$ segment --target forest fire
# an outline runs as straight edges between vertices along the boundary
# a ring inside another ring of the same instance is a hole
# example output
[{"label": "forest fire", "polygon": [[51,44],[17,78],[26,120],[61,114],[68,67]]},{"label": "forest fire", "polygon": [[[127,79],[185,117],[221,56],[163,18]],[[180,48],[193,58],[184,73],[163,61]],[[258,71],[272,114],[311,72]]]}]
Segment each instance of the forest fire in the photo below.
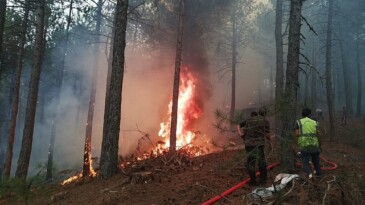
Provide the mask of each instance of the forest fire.
[{"label": "forest fire", "polygon": [[[68,178],[69,179],[64,180],[59,184],[64,185],[65,185],[76,181],[82,178],[83,177],[83,173],[81,170],[81,172],[75,175]],[[93,168],[92,165],[92,161],[91,154],[89,154],[90,166],[89,174],[88,176],[93,178],[94,177],[98,174],[96,172]]]},{"label": "forest fire", "polygon": [[[176,143],[177,149],[185,148],[191,146],[192,141],[196,137],[197,133],[192,130],[192,124],[204,114],[197,100],[197,93],[196,89],[197,83],[197,79],[191,71],[186,66],[181,68],[180,81],[179,93],[178,106],[178,114],[176,134]],[[168,107],[168,121],[160,123],[160,130],[158,134],[161,137],[165,139],[164,143],[158,143],[157,149],[161,150],[166,149],[170,146],[170,140],[171,116],[172,100],[170,100]],[[194,156],[197,156],[201,154],[201,152],[191,153],[192,149],[188,152]]]}]

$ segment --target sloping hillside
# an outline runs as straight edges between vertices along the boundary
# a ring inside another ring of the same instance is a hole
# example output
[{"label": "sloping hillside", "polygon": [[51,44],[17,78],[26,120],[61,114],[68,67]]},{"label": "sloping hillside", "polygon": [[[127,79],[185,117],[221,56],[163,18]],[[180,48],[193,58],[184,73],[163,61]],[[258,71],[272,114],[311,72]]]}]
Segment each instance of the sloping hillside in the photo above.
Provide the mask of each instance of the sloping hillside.
[{"label": "sloping hillside", "polygon": [[[46,184],[34,186],[29,193],[27,200],[29,204],[119,204],[127,205],[138,204],[144,205],[161,204],[200,204],[230,188],[248,177],[244,168],[245,154],[243,148],[232,146],[233,149],[228,149],[218,152],[193,158],[178,156],[163,157],[145,160],[127,168],[119,174],[108,180],[103,180],[99,178],[83,180],[63,186],[56,184]],[[264,200],[261,204],[268,204],[275,201],[299,204],[322,204],[323,200],[327,204],[365,204],[365,181],[364,176],[365,164],[364,141],[361,131],[364,127],[361,123],[339,128],[339,137],[338,142],[330,142],[325,138],[323,157],[338,164],[338,169],[333,171],[325,171],[322,179],[317,179],[313,181],[299,180],[272,197]],[[252,201],[251,192],[260,186],[252,187],[245,185],[215,204],[241,204]],[[24,194],[14,191],[2,197],[0,204],[24,204]],[[130,183],[130,175],[139,172],[152,174],[152,178],[143,179],[139,178],[134,179],[137,183]],[[273,182],[276,175],[282,171],[280,166],[269,171],[269,180]],[[268,164],[276,162],[274,151],[267,149]],[[260,187],[267,187],[272,184],[268,183]],[[321,166],[328,166],[324,162]]]}]

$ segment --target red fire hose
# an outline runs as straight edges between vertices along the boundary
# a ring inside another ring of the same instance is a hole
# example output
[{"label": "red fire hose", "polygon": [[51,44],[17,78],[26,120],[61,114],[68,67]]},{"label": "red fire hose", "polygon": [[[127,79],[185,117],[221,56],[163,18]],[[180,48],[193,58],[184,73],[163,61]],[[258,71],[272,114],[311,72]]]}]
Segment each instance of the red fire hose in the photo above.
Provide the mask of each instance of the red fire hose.
[{"label": "red fire hose", "polygon": [[[248,178],[234,186],[220,194],[212,198],[207,201],[204,202],[200,205],[209,205],[214,203],[224,197],[230,194],[234,191],[241,187],[250,181],[250,178]],[[321,170],[333,170],[337,169],[337,164],[326,159],[322,157],[320,157],[321,159],[327,163],[333,165],[330,167],[321,167]],[[273,163],[268,166],[267,169],[271,169],[279,165],[279,163]],[[256,176],[258,176],[261,174],[258,172],[256,172]]]},{"label": "red fire hose", "polygon": [[329,164],[333,166],[329,167],[321,167],[321,170],[333,170],[337,169],[338,165],[337,167],[337,164],[326,159],[321,156],[320,155],[320,159]]}]

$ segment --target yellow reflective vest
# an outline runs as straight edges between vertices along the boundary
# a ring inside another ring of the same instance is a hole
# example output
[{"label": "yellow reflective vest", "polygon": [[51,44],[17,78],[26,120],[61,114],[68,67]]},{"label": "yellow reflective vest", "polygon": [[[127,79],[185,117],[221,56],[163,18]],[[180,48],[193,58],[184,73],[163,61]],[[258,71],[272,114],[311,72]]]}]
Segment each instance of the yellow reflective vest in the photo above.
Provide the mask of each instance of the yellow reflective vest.
[{"label": "yellow reflective vest", "polygon": [[317,151],[319,147],[319,143],[317,135],[317,129],[318,123],[315,121],[307,117],[297,120],[299,131],[298,145],[301,150],[310,151]]}]

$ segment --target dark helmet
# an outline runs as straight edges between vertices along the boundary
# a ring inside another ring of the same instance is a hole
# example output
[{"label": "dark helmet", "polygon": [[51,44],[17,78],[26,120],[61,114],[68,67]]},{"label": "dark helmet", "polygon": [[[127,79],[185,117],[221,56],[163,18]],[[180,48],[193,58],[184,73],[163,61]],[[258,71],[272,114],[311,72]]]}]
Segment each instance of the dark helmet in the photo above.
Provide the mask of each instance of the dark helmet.
[{"label": "dark helmet", "polygon": [[307,108],[303,108],[302,113],[302,117],[310,117],[311,115],[311,109]]}]

